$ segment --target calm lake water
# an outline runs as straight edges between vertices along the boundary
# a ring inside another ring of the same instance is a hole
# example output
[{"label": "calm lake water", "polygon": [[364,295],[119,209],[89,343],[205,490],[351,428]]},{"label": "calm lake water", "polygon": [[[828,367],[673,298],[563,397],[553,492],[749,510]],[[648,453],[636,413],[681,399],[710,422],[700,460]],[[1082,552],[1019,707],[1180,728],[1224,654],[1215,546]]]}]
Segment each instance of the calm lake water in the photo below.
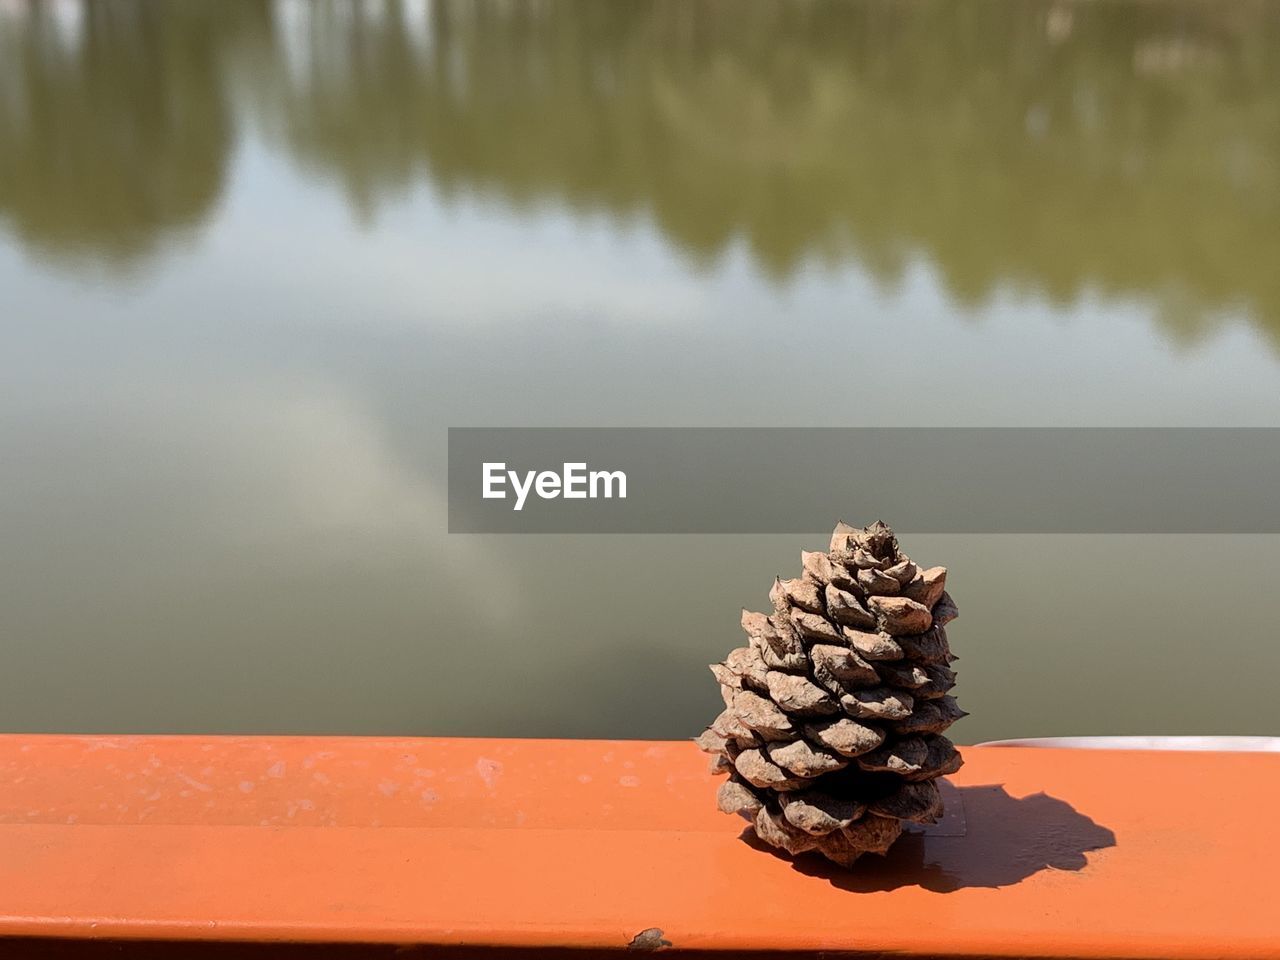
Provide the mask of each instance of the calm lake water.
[{"label": "calm lake water", "polygon": [[[475,425],[1280,425],[1280,3],[1108,3],[526,2],[0,2],[0,730],[306,732],[688,737],[720,708],[706,664],[739,642],[738,608],[766,606],[769,583],[825,536],[448,536],[445,515],[445,428]],[[1279,733],[1278,537],[908,536],[903,545],[918,561],[947,564],[962,616],[951,632],[961,662],[959,739],[1104,733]],[[878,390],[840,390],[872,361],[898,372]],[[821,408],[801,400],[812,383],[829,388]]]}]

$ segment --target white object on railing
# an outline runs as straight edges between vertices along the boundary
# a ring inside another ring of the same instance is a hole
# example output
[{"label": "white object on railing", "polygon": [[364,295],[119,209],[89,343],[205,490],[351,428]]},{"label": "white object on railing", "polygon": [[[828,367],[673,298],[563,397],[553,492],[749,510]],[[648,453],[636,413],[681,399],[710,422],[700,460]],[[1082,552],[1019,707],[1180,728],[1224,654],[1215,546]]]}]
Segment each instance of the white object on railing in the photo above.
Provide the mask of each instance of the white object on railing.
[{"label": "white object on railing", "polygon": [[1018,747],[1044,747],[1090,749],[1164,750],[1252,752],[1280,752],[1280,737],[1248,736],[1104,736],[1100,737],[1063,737],[1011,739],[982,742],[977,746]]}]

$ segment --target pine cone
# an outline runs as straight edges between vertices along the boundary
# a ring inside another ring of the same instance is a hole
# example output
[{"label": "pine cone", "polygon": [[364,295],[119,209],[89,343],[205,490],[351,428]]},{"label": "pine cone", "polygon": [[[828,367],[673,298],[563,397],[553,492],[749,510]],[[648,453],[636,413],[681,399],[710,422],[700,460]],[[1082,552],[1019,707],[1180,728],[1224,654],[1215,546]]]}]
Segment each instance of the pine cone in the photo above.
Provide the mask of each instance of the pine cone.
[{"label": "pine cone", "polygon": [[919,569],[900,549],[893,531],[881,521],[860,530],[841,523],[836,526],[828,553],[802,553],[803,578],[775,582],[770,593],[774,614],[743,612],[742,625],[750,641],[710,668],[719,681],[726,708],[697,740],[700,749],[713,755],[712,772],[729,774],[718,794],[719,809],[749,819],[759,839],[792,855],[813,850],[846,867],[865,852],[884,853],[902,831],[904,821],[932,823],[942,811],[935,779],[958,770],[963,759],[942,732],[964,713],[948,693],[956,681],[944,626],[959,613],[945,590],[946,568]]}]

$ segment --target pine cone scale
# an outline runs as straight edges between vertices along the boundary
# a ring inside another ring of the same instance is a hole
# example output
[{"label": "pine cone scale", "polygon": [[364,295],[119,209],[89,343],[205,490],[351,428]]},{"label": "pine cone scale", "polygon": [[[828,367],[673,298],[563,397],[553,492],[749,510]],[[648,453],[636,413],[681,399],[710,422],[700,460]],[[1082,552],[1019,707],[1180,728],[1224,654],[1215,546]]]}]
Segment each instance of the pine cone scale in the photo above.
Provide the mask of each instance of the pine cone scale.
[{"label": "pine cone scale", "polygon": [[800,793],[784,794],[780,799],[780,805],[787,820],[794,826],[814,836],[824,836],[838,830],[846,828],[865,813],[865,806],[854,801],[837,798],[817,790]]},{"label": "pine cone scale", "polygon": [[842,635],[851,648],[867,661],[877,661],[900,660],[905,656],[904,648],[899,642],[886,634],[844,628]]},{"label": "pine cone scale", "polygon": [[859,723],[846,717],[818,725],[806,725],[803,730],[807,738],[824,746],[843,756],[856,757],[880,746],[885,740],[885,732],[879,728],[868,724]]},{"label": "pine cone scale", "polygon": [[850,761],[834,753],[816,747],[803,738],[786,744],[778,743],[769,744],[765,749],[771,761],[787,771],[805,779],[811,779],[844,768]]}]

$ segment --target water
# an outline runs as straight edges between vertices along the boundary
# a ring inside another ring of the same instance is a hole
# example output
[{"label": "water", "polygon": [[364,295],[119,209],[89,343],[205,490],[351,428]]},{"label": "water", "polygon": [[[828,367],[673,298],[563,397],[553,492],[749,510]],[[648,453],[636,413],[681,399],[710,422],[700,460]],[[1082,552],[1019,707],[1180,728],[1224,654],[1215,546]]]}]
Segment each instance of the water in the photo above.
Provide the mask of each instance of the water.
[{"label": "water", "polygon": [[[706,664],[738,642],[737,609],[765,606],[768,583],[824,537],[451,537],[444,531],[445,427],[452,425],[1280,425],[1280,5],[1263,3],[970,4],[693,2],[225,3],[0,0],[0,729],[20,731],[216,731],[675,737],[693,734],[720,706]],[[951,633],[961,667],[959,740],[1053,734],[1280,734],[1274,592],[1280,537],[913,536],[903,544],[921,562],[948,564],[962,615]],[[872,361],[898,372],[875,393],[844,389]],[[815,383],[830,400],[816,409],[799,398]]]}]

